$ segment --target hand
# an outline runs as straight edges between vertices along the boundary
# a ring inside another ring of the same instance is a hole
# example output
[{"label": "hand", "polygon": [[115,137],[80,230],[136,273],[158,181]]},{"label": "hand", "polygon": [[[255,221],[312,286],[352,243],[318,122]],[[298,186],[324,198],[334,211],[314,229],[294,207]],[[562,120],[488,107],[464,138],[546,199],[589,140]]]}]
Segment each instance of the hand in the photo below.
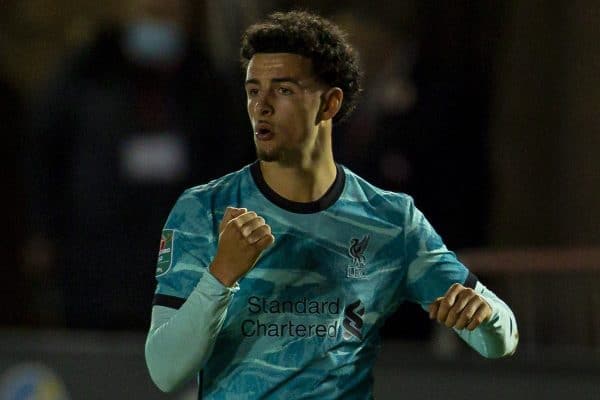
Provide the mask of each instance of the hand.
[{"label": "hand", "polygon": [[462,329],[466,328],[471,331],[490,318],[492,314],[492,309],[483,297],[475,291],[455,282],[448,290],[444,296],[436,299],[429,307],[429,315],[430,319],[435,319],[439,322],[450,328]]},{"label": "hand", "polygon": [[271,232],[270,226],[266,224],[264,219],[255,213],[244,208],[228,207],[220,224],[218,248],[214,259],[210,267],[211,273],[222,283],[227,286],[231,286],[252,268],[260,255],[275,239]]}]

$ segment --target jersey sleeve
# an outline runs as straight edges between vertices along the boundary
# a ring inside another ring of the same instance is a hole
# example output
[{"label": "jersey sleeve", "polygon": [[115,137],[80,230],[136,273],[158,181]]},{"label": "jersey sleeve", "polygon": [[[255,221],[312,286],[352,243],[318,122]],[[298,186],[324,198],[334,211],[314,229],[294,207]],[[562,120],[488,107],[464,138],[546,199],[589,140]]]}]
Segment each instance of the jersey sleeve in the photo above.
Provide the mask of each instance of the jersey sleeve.
[{"label": "jersey sleeve", "polygon": [[216,251],[217,240],[212,213],[196,198],[187,191],[178,200],[170,213],[161,235],[156,268],[156,276],[157,284],[153,304],[173,308],[179,308],[192,292],[204,274],[209,274],[208,267]]},{"label": "jersey sleeve", "polygon": [[405,231],[405,261],[407,266],[406,283],[407,300],[420,304],[424,309],[438,297],[443,296],[452,284],[458,283],[474,289],[478,279],[459,261],[454,253],[447,249],[440,237],[422,213],[415,207],[413,199],[409,198],[406,214]]},{"label": "jersey sleeve", "polygon": [[174,390],[202,368],[212,354],[217,336],[223,324],[233,295],[239,287],[226,287],[209,272],[208,268],[216,250],[218,235],[215,220],[223,215],[214,215],[210,208],[203,206],[202,202],[188,193],[184,193],[177,202],[169,216],[162,234],[157,263],[157,287],[152,309],[152,319],[145,346],[145,357],[150,377],[161,390],[168,392]]},{"label": "jersey sleeve", "polygon": [[518,342],[518,332],[514,315],[508,306],[492,292],[484,286],[478,280],[457,258],[455,254],[447,249],[442,240],[421,212],[415,206],[411,198],[408,207],[405,235],[405,241],[408,269],[406,277],[408,300],[418,303],[425,309],[437,298],[444,295],[452,284],[458,283],[471,288],[484,297],[492,309],[492,314],[489,320],[483,323],[476,329],[472,331],[455,329],[458,335],[470,346],[486,358],[497,358],[509,355],[514,353]]}]

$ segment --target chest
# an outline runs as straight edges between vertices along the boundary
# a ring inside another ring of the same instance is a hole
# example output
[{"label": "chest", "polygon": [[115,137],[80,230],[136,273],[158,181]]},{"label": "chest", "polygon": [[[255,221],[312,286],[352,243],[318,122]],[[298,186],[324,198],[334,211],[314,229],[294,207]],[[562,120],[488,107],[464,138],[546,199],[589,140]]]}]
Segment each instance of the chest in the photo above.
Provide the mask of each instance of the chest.
[{"label": "chest", "polygon": [[351,216],[327,215],[316,218],[310,216],[294,219],[269,218],[268,214],[264,216],[268,222],[276,239],[275,244],[264,253],[253,268],[240,283],[241,288],[230,308],[231,315],[243,318],[261,316],[264,320],[293,319],[306,321],[310,323],[326,320],[342,322],[349,307],[358,308],[363,315],[374,323],[387,313],[397,301],[404,276],[402,241],[398,229],[373,221],[367,223]]}]

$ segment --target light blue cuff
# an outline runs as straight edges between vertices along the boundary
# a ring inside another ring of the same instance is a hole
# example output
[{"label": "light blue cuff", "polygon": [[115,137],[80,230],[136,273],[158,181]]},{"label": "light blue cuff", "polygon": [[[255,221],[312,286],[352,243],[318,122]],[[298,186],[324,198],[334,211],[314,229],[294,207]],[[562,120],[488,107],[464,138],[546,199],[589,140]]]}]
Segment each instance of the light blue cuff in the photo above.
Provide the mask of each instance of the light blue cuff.
[{"label": "light blue cuff", "polygon": [[492,358],[497,358],[512,354],[516,349],[518,342],[518,334],[516,322],[513,314],[509,307],[491,291],[478,281],[475,290],[484,297],[492,309],[492,316],[473,331],[468,331],[467,329],[455,330],[461,338],[467,342],[471,347],[485,357]]},{"label": "light blue cuff", "polygon": [[207,273],[203,274],[196,287],[196,288],[209,295],[217,295],[215,296],[223,295],[232,294],[240,290],[239,284],[237,282],[231,287],[226,286],[222,283],[207,269]]}]

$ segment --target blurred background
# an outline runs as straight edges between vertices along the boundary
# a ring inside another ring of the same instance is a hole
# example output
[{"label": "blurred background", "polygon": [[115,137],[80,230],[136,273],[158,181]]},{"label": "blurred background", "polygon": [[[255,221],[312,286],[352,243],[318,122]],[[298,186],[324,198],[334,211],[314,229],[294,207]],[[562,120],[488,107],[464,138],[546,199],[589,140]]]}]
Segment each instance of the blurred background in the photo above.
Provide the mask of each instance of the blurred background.
[{"label": "blurred background", "polygon": [[342,25],[359,51],[365,74],[363,99],[350,121],[333,129],[336,160],[384,189],[409,193],[458,257],[513,308],[520,326],[521,344],[514,358],[497,361],[481,360],[450,333],[432,325],[419,307],[404,304],[384,327],[384,351],[375,371],[376,398],[463,398],[481,395],[490,398],[600,398],[600,4],[594,0],[534,2],[528,1],[385,1],[189,0],[3,0],[0,4],[0,131],[8,149],[1,159],[8,183],[2,199],[11,242],[3,242],[0,338],[0,399],[194,399],[194,383],[175,394],[163,395],[150,382],[143,359],[143,341],[149,324],[158,238],[168,212],[182,190],[252,163],[254,156],[238,58],[239,37],[244,28],[270,12],[300,7],[317,12]]}]

